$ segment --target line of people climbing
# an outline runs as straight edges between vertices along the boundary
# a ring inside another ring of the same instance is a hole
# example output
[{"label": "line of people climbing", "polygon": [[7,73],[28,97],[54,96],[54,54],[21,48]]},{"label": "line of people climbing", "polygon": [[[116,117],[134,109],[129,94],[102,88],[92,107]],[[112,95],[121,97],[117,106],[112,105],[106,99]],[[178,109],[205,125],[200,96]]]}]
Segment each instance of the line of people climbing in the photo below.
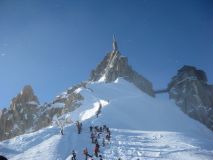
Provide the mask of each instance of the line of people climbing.
[{"label": "line of people climbing", "polygon": [[[94,144],[94,153],[93,155],[89,154],[88,149],[86,148],[83,149],[83,153],[85,157],[85,160],[88,160],[90,157],[90,160],[93,160],[93,157],[99,158],[99,160],[103,160],[103,158],[101,154],[100,153],[100,144],[104,147],[108,144],[110,143],[111,133],[110,128],[105,125],[101,126],[90,126],[89,129],[90,133],[91,143]],[[72,156],[71,160],[77,160],[76,153],[73,149],[72,154]],[[80,125],[82,129],[82,124],[79,124],[78,121],[76,125],[78,129],[78,134],[82,133],[81,132],[79,128]]]}]

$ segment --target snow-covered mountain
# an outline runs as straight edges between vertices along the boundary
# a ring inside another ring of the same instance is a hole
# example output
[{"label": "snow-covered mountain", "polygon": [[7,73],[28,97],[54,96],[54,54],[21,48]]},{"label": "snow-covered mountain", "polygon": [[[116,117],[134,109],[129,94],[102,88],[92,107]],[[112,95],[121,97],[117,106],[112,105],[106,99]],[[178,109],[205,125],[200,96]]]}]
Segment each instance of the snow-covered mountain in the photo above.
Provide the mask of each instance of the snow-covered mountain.
[{"label": "snow-covered mountain", "polygon": [[[83,129],[81,134],[77,134],[75,123],[67,124],[64,130],[64,135],[60,135],[60,129],[56,126],[50,126],[33,133],[22,135],[0,143],[0,153],[8,157],[12,160],[23,160],[27,159],[36,160],[42,159],[49,160],[69,160],[73,148],[77,153],[77,159],[84,159],[83,150],[86,146],[91,155],[93,152],[94,144],[91,143],[89,128],[90,125],[106,125],[110,127],[111,133],[111,142],[105,146],[100,148],[103,159],[110,160],[117,160],[119,157],[125,160],[138,159],[153,159],[176,160],[196,160],[200,159],[205,160],[211,160],[213,156],[213,133],[199,122],[190,118],[177,107],[173,101],[158,97],[154,98],[140,91],[134,84],[122,79],[118,79],[111,83],[95,82],[88,83],[85,88],[81,87],[77,90],[84,98],[80,107],[74,111],[66,114],[61,117],[70,117],[74,123],[77,119],[83,123]],[[96,115],[100,102],[103,107],[100,115],[97,119]]]},{"label": "snow-covered mountain", "polygon": [[90,82],[104,82],[108,83],[112,82],[118,78],[122,77],[136,86],[143,92],[151,96],[154,96],[154,92],[152,87],[152,83],[132,69],[132,68],[128,63],[127,57],[122,56],[118,49],[117,43],[115,39],[113,39],[113,50],[107,54],[98,66],[93,70],[92,69],[91,75],[88,81],[85,81],[70,88],[63,92],[59,95],[51,102],[40,105],[38,99],[34,94],[33,90],[31,86],[25,86],[21,92],[15,97],[12,100],[10,107],[4,109],[0,118],[0,141],[14,137],[22,134],[36,131],[51,124],[55,116],[59,116],[66,113],[74,110],[80,106],[81,102],[84,98],[79,92],[78,89],[82,87],[83,88]]},{"label": "snow-covered mountain", "polygon": [[[5,140],[0,143],[0,155],[4,155],[12,160],[22,160],[27,159],[38,160],[42,159],[49,160],[67,160],[71,159],[71,151],[74,149],[77,153],[77,159],[84,159],[83,150],[86,146],[91,154],[93,153],[94,144],[91,143],[89,127],[107,125],[111,131],[111,140],[107,143],[105,147],[101,147],[101,154],[105,160],[116,160],[121,157],[124,160],[141,159],[186,160],[184,159],[199,160],[197,159],[209,160],[213,158],[213,133],[205,126],[198,121],[192,119],[180,109],[183,99],[187,101],[187,105],[197,113],[197,109],[200,105],[194,105],[193,95],[198,96],[200,102],[207,101],[201,94],[194,94],[193,86],[197,92],[197,85],[202,84],[202,90],[205,94],[207,84],[200,80],[200,76],[206,78],[200,71],[198,75],[199,83],[192,83],[187,79],[186,83],[182,83],[184,78],[190,76],[190,74],[181,73],[174,77],[167,90],[171,98],[175,100],[174,102],[168,98],[156,97],[151,82],[136,72],[132,68],[128,63],[127,57],[122,56],[118,49],[117,43],[114,38],[113,43],[113,50],[105,56],[103,60],[91,73],[89,80],[81,83],[69,88],[56,97],[52,102],[41,104],[40,103],[31,86],[25,86],[17,96],[12,99],[10,108],[3,109],[0,115],[0,140]],[[83,123],[83,130],[81,134],[77,134],[75,121],[79,121]],[[207,98],[208,102],[212,102],[211,94],[207,94]],[[102,105],[101,114],[96,118],[97,112]],[[105,133],[101,133],[99,144],[105,136]],[[211,122],[211,112],[206,118]],[[64,128],[64,135],[60,134],[61,128]],[[202,117],[205,121],[205,115],[202,113]],[[182,96],[184,92],[188,96]],[[211,103],[207,106],[211,108]]]}]

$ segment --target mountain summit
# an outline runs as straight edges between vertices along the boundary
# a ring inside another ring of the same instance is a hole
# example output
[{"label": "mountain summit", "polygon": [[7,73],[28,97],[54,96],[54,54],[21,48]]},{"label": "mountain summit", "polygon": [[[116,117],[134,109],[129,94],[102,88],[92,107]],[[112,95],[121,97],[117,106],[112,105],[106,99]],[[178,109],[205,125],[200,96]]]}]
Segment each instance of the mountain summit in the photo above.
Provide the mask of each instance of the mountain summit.
[{"label": "mountain summit", "polygon": [[90,80],[93,81],[105,82],[108,83],[113,81],[120,77],[122,77],[126,80],[132,83],[141,90],[151,96],[154,96],[154,92],[152,87],[152,83],[139,74],[135,71],[132,68],[128,63],[128,58],[124,56],[119,52],[117,42],[115,38],[115,36],[113,36],[112,51],[107,54],[101,62],[96,68],[97,69],[92,70],[90,77]]},{"label": "mountain summit", "polygon": [[16,97],[12,99],[11,105],[10,107],[14,110],[15,110],[20,106],[28,104],[34,105],[38,105],[39,103],[39,101],[36,95],[34,95],[34,92],[31,86],[30,85],[26,85],[22,90]]}]

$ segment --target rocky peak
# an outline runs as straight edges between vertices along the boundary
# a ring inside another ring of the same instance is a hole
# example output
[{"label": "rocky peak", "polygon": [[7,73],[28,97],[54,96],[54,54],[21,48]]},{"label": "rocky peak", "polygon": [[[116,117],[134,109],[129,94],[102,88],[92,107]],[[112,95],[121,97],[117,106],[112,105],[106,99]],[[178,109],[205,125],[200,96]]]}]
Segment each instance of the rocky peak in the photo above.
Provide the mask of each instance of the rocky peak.
[{"label": "rocky peak", "polygon": [[203,123],[208,127],[213,130],[213,87],[207,83],[207,77],[204,71],[196,69],[195,67],[191,66],[183,66],[182,68],[178,70],[177,75],[173,77],[171,82],[170,82],[168,86],[170,98],[175,100],[177,105],[181,108],[182,112],[183,111],[191,117]]},{"label": "rocky peak", "polygon": [[0,141],[14,137],[22,134],[31,132],[36,131],[51,124],[54,116],[59,116],[65,113],[70,112],[74,110],[80,106],[80,102],[83,98],[76,90],[86,85],[86,83],[82,83],[75,86],[71,89],[66,91],[66,94],[63,94],[54,101],[50,103],[46,103],[43,105],[38,105],[39,103],[38,99],[30,85],[25,86],[22,90],[17,96],[12,99],[11,103],[10,108],[4,108],[0,113]]},{"label": "rocky peak", "polygon": [[[175,83],[180,81],[181,80],[196,80],[201,82],[202,83],[207,83],[207,77],[205,72],[201,70],[199,70],[192,66],[184,65],[186,66],[184,66],[180,69],[178,71],[177,75],[172,78],[172,81]],[[169,84],[172,85],[168,87],[171,88],[173,84]]]},{"label": "rocky peak", "polygon": [[154,91],[153,91],[151,82],[149,81],[132,69],[132,68],[128,63],[128,58],[121,55],[121,53],[119,52],[117,43],[114,36],[113,37],[113,42],[112,44],[113,50],[106,55],[102,61],[96,68],[97,69],[92,70],[90,77],[91,82],[92,81],[96,81],[111,82],[115,80],[119,77],[122,77],[136,85],[137,87],[146,93],[152,96],[154,96]]},{"label": "rocky peak", "polygon": [[17,110],[15,109],[19,106],[27,105],[25,104],[32,105],[38,105],[39,103],[39,101],[36,95],[35,95],[33,90],[31,86],[30,85],[26,85],[18,95],[12,99],[11,103],[11,107],[13,110]]}]

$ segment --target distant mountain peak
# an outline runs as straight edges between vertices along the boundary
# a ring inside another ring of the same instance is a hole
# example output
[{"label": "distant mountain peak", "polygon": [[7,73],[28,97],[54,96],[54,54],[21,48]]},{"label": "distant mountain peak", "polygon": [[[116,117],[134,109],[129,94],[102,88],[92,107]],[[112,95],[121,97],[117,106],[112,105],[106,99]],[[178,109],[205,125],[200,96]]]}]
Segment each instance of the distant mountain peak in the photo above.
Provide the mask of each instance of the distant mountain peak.
[{"label": "distant mountain peak", "polygon": [[33,90],[31,86],[29,85],[25,85],[27,86],[24,86],[20,93],[15,97],[12,99],[11,104],[12,105],[10,105],[12,109],[16,110],[17,107],[22,106],[26,104],[32,103],[30,104],[37,104],[38,106],[39,102],[39,101],[36,95],[35,95]]},{"label": "distant mountain peak", "polygon": [[90,77],[91,82],[92,81],[107,82],[105,83],[111,82],[115,80],[120,77],[122,77],[130,82],[131,82],[141,90],[148,94],[152,96],[154,96],[154,93],[151,82],[149,81],[132,69],[132,68],[128,63],[128,58],[124,56],[120,53],[118,49],[118,45],[114,35],[113,36],[112,47],[112,51],[107,54],[101,62],[96,68],[97,69],[92,70]]}]

